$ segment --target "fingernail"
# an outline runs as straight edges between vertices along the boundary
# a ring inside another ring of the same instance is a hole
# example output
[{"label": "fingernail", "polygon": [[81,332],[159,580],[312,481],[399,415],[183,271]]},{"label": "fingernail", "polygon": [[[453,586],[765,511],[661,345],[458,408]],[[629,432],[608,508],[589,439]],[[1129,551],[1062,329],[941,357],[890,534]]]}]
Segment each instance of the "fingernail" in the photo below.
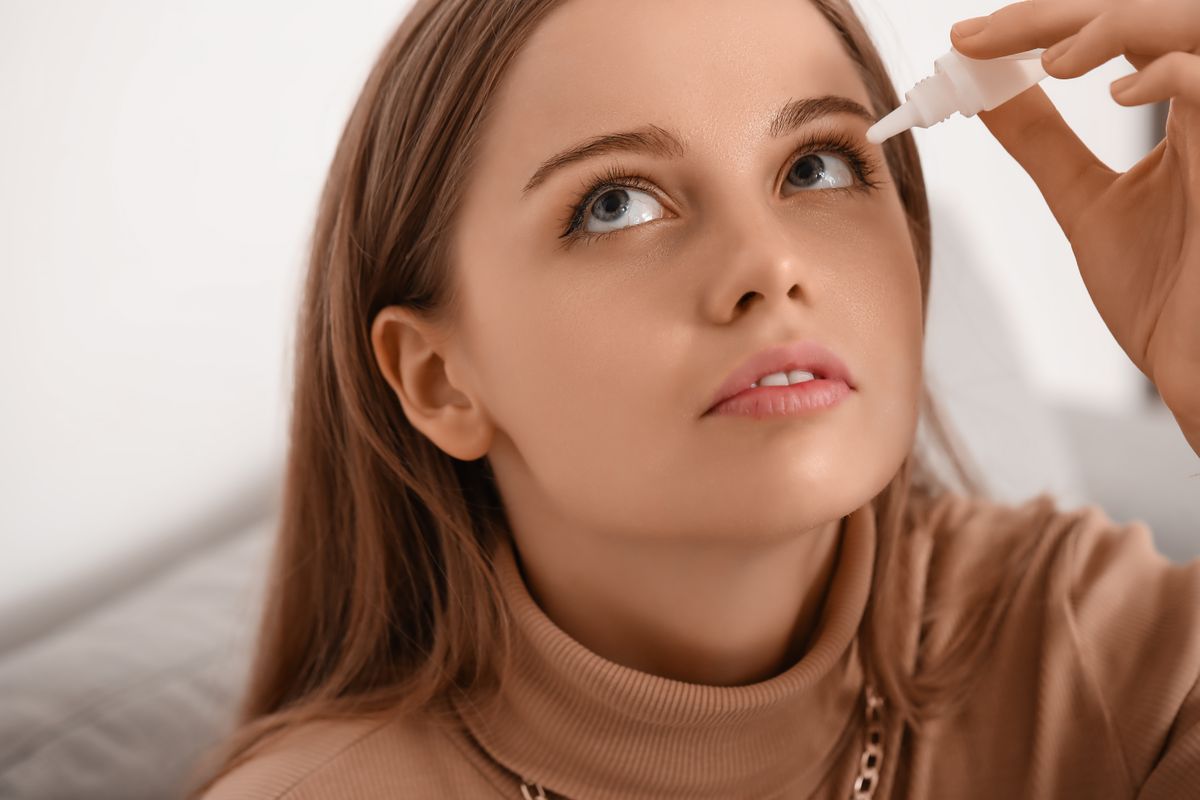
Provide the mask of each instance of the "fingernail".
[{"label": "fingernail", "polygon": [[981,31],[987,26],[988,20],[987,16],[981,16],[964,20],[957,23],[952,26],[952,32],[960,38],[971,36]]},{"label": "fingernail", "polygon": [[1124,93],[1133,87],[1138,73],[1133,73],[1115,81],[1111,85],[1111,89],[1114,94],[1119,95]]},{"label": "fingernail", "polygon": [[1048,49],[1043,54],[1043,60],[1047,62],[1055,60],[1059,58],[1068,50],[1074,42],[1074,35],[1058,42]]}]

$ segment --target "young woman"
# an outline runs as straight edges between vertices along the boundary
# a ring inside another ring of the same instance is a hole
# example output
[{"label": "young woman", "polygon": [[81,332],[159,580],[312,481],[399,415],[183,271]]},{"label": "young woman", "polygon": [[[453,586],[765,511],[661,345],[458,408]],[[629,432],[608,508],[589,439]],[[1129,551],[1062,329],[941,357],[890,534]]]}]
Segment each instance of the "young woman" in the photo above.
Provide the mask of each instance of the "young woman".
[{"label": "young woman", "polygon": [[[899,798],[1172,798],[1196,795],[1200,756],[1200,561],[1177,567],[1158,554],[1143,524],[1117,525],[1095,506],[1063,512],[1047,494],[1013,507],[990,500],[958,459],[957,487],[939,481],[913,443],[920,413],[940,432],[921,372],[930,269],[929,217],[920,163],[910,132],[871,146],[864,131],[899,103],[878,54],[846,0],[430,0],[417,3],[384,49],[346,126],[320,204],[298,340],[291,451],[271,591],[239,730],[204,768],[191,796],[210,798]],[[1139,71],[1116,99],[1127,106],[1172,98],[1166,141],[1126,174],[1097,162],[1036,86],[980,118],[1036,182],[1071,243],[1090,294],[1119,344],[1158,388],[1193,448],[1200,449],[1200,14],[1194,0],[1032,0],[997,10],[983,31],[951,40],[966,56],[989,57],[1062,43],[1045,55],[1051,76],[1074,77],[1122,53]]]}]

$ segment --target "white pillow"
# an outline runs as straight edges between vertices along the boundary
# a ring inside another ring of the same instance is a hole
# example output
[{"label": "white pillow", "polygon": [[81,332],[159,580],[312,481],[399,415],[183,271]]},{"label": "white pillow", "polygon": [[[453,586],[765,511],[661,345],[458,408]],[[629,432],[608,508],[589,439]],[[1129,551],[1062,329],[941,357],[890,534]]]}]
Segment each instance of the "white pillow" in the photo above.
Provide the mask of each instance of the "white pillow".
[{"label": "white pillow", "polygon": [[227,732],[247,673],[276,518],[275,514],[194,555],[158,577],[42,638],[4,654],[0,667],[0,797],[28,800],[176,798],[199,753]]}]

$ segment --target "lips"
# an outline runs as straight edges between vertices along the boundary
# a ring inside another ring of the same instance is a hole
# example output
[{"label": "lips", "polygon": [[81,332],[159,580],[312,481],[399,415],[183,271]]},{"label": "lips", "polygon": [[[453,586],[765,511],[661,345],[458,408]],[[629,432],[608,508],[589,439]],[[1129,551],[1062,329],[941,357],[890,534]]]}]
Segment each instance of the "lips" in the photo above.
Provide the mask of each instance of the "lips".
[{"label": "lips", "polygon": [[802,340],[795,342],[770,347],[753,355],[733,370],[717,390],[706,414],[726,400],[751,388],[751,384],[770,373],[803,370],[813,373],[816,379],[841,380],[853,390],[857,388],[847,367],[831,350],[813,340]]}]

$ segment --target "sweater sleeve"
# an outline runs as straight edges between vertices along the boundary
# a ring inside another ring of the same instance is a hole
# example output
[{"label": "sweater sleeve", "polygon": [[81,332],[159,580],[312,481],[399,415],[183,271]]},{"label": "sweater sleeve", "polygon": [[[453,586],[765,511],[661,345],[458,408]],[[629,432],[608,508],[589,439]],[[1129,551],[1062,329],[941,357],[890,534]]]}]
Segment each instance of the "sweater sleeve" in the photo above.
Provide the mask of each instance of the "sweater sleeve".
[{"label": "sweater sleeve", "polygon": [[1122,752],[1130,784],[1138,788],[1138,800],[1163,800],[1200,795],[1200,558],[1183,564],[1172,563],[1155,549],[1150,530],[1140,520],[1118,525],[1096,506],[1082,509],[1071,541],[1068,586],[1068,628],[1078,649],[1080,667],[1096,688]]},{"label": "sweater sleeve", "polygon": [[1200,684],[1192,687],[1170,729],[1163,754],[1158,760],[1138,795],[1138,800],[1170,800],[1192,796],[1200,792]]}]

